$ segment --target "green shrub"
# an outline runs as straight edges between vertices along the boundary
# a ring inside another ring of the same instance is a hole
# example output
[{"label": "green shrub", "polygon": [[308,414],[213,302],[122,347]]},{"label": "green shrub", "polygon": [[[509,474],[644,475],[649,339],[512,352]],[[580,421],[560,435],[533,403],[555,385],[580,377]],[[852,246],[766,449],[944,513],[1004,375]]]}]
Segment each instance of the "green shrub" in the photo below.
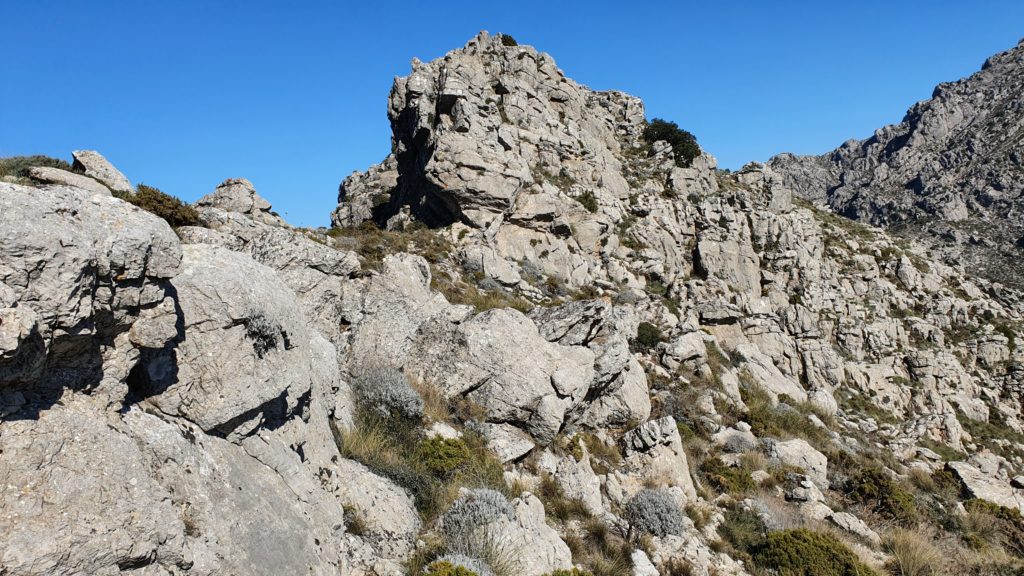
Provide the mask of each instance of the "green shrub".
[{"label": "green shrub", "polygon": [[763,545],[766,539],[767,529],[761,518],[751,510],[735,507],[726,510],[723,521],[718,528],[718,533],[737,553],[738,559],[748,560],[751,553]]},{"label": "green shrub", "polygon": [[[976,539],[989,544],[999,544],[1018,557],[1024,557],[1024,518],[1018,510],[1005,507],[986,501],[978,499],[971,499],[964,504],[969,516],[984,518],[990,527],[988,533],[972,534],[980,537]],[[969,531],[968,536],[975,531]]]},{"label": "green shrub", "polygon": [[676,164],[681,167],[689,167],[693,161],[701,152],[695,137],[689,132],[680,128],[676,123],[655,118],[648,124],[643,133],[643,139],[649,143],[653,143],[657,141],[666,141],[671,145],[675,159]]},{"label": "green shrub", "polygon": [[830,534],[818,533],[802,528],[769,533],[765,542],[755,550],[753,556],[755,564],[774,571],[780,576],[877,576],[877,572],[861,562],[857,556],[839,540]]},{"label": "green shrub", "polygon": [[165,220],[174,228],[200,225],[199,215],[193,207],[179,199],[167,194],[156,188],[139,183],[134,194],[125,192],[113,192],[114,196],[130,203]]},{"label": "green shrub", "polygon": [[655,325],[649,322],[641,322],[638,327],[636,338],[632,341],[634,350],[646,352],[653,348],[663,341],[663,337],[660,329]]},{"label": "green shrub", "polygon": [[502,45],[506,47],[513,47],[518,46],[517,41],[510,35],[502,33],[500,36]]},{"label": "green shrub", "polygon": [[591,190],[587,190],[575,197],[575,198],[585,209],[592,213],[596,213],[599,207],[596,195]]},{"label": "green shrub", "polygon": [[28,170],[33,167],[51,167],[71,171],[71,167],[69,163],[63,160],[40,155],[33,155],[31,156],[19,156],[0,158],[0,177],[10,176],[11,177],[27,177]]},{"label": "green shrub", "polygon": [[700,475],[704,480],[721,492],[737,495],[742,495],[750,492],[756,487],[749,470],[744,467],[731,467],[727,465],[718,458],[708,458],[702,462],[699,468]]},{"label": "green shrub", "polygon": [[893,479],[883,470],[877,467],[868,467],[861,470],[850,478],[846,485],[846,496],[857,503],[871,506],[876,513],[904,525],[911,525],[917,520],[917,513],[914,501],[913,495],[897,481]]},{"label": "green shrub", "polygon": [[465,442],[460,439],[452,439],[436,436],[422,440],[417,448],[418,459],[424,468],[432,475],[439,478],[449,478],[466,468],[470,461],[471,456],[470,451]]}]

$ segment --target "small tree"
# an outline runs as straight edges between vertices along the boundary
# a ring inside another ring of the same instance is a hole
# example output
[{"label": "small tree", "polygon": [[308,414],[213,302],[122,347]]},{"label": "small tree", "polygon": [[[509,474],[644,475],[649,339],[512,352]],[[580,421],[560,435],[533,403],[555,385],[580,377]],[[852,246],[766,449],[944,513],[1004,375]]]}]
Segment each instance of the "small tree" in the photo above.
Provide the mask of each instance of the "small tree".
[{"label": "small tree", "polygon": [[647,142],[652,144],[657,141],[666,141],[671,145],[675,159],[676,164],[681,167],[689,167],[694,159],[702,153],[694,135],[689,132],[680,128],[675,122],[655,118],[648,124],[643,133],[643,139]]}]

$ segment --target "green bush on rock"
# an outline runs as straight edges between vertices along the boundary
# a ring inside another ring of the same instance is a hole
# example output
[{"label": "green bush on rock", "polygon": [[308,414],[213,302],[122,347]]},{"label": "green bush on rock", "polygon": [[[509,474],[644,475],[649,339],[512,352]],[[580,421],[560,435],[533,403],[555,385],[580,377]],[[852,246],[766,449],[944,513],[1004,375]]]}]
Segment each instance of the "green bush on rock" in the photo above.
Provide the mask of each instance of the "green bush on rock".
[{"label": "green bush on rock", "polygon": [[175,197],[165,193],[158,189],[144,184],[138,184],[135,194],[124,192],[113,192],[114,196],[130,203],[167,221],[173,229],[184,226],[195,226],[200,224],[198,212],[190,205]]},{"label": "green bush on rock", "polygon": [[659,141],[666,141],[671,145],[675,159],[676,164],[681,167],[689,167],[693,161],[701,152],[695,137],[689,132],[680,128],[676,123],[655,118],[648,124],[643,133],[643,139],[650,144]]}]

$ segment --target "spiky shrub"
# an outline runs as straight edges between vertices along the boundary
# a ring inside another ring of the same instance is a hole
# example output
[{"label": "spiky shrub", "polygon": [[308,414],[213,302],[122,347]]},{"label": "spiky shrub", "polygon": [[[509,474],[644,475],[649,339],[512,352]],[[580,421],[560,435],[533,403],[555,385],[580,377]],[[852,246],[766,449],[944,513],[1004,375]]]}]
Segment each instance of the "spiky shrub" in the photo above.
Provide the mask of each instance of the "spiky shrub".
[{"label": "spiky shrub", "polygon": [[384,418],[397,416],[409,420],[418,420],[424,415],[424,404],[422,399],[402,372],[396,368],[383,366],[366,367],[356,378],[353,385],[360,407]]},{"label": "spiky shrub", "polygon": [[660,489],[645,489],[638,492],[625,506],[625,517],[632,528],[655,536],[662,537],[669,535],[681,535],[684,529],[684,513],[674,498],[668,491]]},{"label": "spiky shrub", "polygon": [[648,125],[645,129],[642,136],[646,142],[651,143],[658,141],[665,141],[671,144],[676,164],[681,167],[689,167],[694,159],[700,155],[700,149],[694,136],[689,132],[680,128],[676,123],[655,118]]},{"label": "spiky shrub", "polygon": [[439,558],[430,564],[426,573],[429,576],[494,576],[494,573],[486,563],[479,559],[459,554],[447,554]]},{"label": "spiky shrub", "polygon": [[168,222],[172,228],[200,225],[199,214],[193,207],[179,199],[156,188],[139,183],[135,193],[122,192],[114,191],[113,195],[161,218]]}]

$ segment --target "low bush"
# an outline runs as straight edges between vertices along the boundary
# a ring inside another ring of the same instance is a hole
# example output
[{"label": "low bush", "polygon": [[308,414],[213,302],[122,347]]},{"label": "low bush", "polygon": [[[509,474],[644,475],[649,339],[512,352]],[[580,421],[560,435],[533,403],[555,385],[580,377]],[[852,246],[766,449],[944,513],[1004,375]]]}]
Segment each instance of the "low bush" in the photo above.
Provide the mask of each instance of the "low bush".
[{"label": "low bush", "polygon": [[504,495],[494,490],[486,489],[475,489],[468,491],[458,498],[441,518],[441,528],[448,553],[479,559],[496,573],[508,573],[508,567],[514,550],[508,548],[510,543],[498,540],[492,533],[490,524],[501,519],[514,520],[514,508]]},{"label": "low bush", "polygon": [[591,191],[587,190],[574,198],[587,210],[592,213],[597,213],[599,206],[596,195]]},{"label": "low bush", "polygon": [[327,234],[342,243],[343,247],[351,249],[361,256],[366,267],[372,269],[380,269],[385,257],[400,252],[407,252],[419,254],[432,264],[440,262],[448,257],[452,248],[451,244],[447,239],[420,223],[416,223],[403,230],[384,230],[371,221],[366,221],[357,226],[330,229]]},{"label": "low bush", "polygon": [[917,512],[913,496],[900,482],[890,477],[883,469],[876,467],[868,467],[861,470],[847,481],[845,488],[846,496],[855,503],[869,506],[877,513],[886,518],[907,526],[913,525],[917,518]]},{"label": "low bush", "polygon": [[41,155],[34,155],[30,156],[19,156],[0,158],[0,178],[5,177],[23,178],[27,177],[29,169],[33,167],[50,167],[57,168],[68,171],[72,170],[71,165],[66,161]]},{"label": "low bush", "polygon": [[708,458],[699,465],[699,476],[705,481],[720,492],[736,495],[743,495],[752,491],[757,486],[750,474],[751,470],[745,467],[730,467],[718,458]]},{"label": "low bush", "polygon": [[668,491],[659,489],[644,489],[637,493],[625,506],[625,518],[633,529],[659,537],[664,537],[668,535],[680,535],[684,528],[684,513],[674,498]]},{"label": "low bush", "polygon": [[756,565],[772,570],[779,576],[878,576],[878,573],[862,562],[846,545],[830,534],[813,532],[803,528],[768,533],[765,542],[754,550],[753,558]]},{"label": "low bush", "polygon": [[510,35],[502,33],[500,34],[501,40],[502,45],[506,47],[513,47],[518,46],[517,41]]},{"label": "low bush", "polygon": [[439,436],[423,439],[417,447],[417,458],[425,470],[435,477],[440,478],[450,478],[465,469],[469,464],[471,457],[470,451],[466,444],[463,440],[455,438],[443,438]]},{"label": "low bush", "polygon": [[737,507],[726,509],[723,521],[718,527],[718,533],[733,550],[733,555],[742,560],[749,560],[750,554],[764,544],[767,534],[767,529],[761,518],[753,511]]},{"label": "low bush", "polygon": [[185,226],[196,226],[201,225],[198,212],[191,206],[183,201],[156,188],[139,183],[135,193],[123,192],[111,192],[114,196],[130,203],[165,220],[173,228]]},{"label": "low bush", "polygon": [[643,139],[651,144],[657,141],[666,141],[671,145],[675,159],[676,164],[681,167],[689,167],[694,159],[700,155],[700,149],[694,136],[689,132],[680,128],[676,123],[655,118],[648,124],[643,133]]},{"label": "low bush", "polygon": [[661,330],[655,325],[649,322],[641,322],[638,326],[636,337],[631,342],[635,351],[647,352],[663,341],[663,336]]}]

